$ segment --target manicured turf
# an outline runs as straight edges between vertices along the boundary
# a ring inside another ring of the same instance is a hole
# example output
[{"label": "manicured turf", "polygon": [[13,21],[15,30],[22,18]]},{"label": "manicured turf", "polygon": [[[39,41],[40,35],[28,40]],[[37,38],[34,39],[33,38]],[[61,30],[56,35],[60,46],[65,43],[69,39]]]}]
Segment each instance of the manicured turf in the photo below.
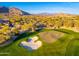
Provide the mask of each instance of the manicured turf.
[{"label": "manicured turf", "polygon": [[77,40],[74,40],[70,41],[66,49],[66,55],[73,56],[79,56],[79,40],[75,39]]},{"label": "manicured turf", "polygon": [[38,39],[41,40],[43,42],[43,46],[41,47],[37,50],[33,51],[29,51],[26,49],[20,46],[19,45],[20,42],[26,40],[27,40],[28,36],[31,36],[36,35],[41,32],[44,31],[53,31],[51,30],[47,30],[45,29],[38,32],[36,32],[29,34],[30,33],[25,33],[19,36],[14,42],[7,46],[3,47],[0,48],[0,53],[6,53],[4,54],[0,54],[1,55],[5,55],[9,56],[7,55],[18,56],[50,56],[48,55],[53,56],[58,56],[71,55],[79,55],[79,50],[78,52],[79,48],[79,39],[78,41],[79,37],[79,33],[74,32],[70,30],[60,29],[55,31],[59,31],[65,33],[65,35],[61,38],[55,42],[51,44],[49,44],[43,41],[43,39]]}]

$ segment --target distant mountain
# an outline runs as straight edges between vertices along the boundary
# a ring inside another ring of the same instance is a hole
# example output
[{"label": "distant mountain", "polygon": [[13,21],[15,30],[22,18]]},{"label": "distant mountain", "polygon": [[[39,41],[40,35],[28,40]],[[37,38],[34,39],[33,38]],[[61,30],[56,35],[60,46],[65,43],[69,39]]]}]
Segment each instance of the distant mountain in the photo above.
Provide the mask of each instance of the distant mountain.
[{"label": "distant mountain", "polygon": [[2,7],[1,5],[0,9],[0,13],[9,13],[9,8],[5,7]]},{"label": "distant mountain", "polygon": [[56,16],[63,17],[72,17],[79,16],[79,15],[75,14],[71,14],[65,13],[41,13],[37,14],[32,14],[35,15],[46,16],[51,16],[58,17]]},{"label": "distant mountain", "polygon": [[38,14],[32,14],[35,15],[52,15],[52,13],[40,13]]}]

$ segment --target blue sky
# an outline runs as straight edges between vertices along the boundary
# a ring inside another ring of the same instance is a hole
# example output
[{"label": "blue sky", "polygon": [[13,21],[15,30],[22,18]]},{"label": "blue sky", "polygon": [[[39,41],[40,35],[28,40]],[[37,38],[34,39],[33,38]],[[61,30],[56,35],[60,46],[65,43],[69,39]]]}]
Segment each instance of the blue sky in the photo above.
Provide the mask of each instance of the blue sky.
[{"label": "blue sky", "polygon": [[33,14],[42,13],[66,13],[75,14],[79,14],[79,3],[77,2],[0,2],[0,6],[13,7],[15,7],[30,13],[35,13]]}]

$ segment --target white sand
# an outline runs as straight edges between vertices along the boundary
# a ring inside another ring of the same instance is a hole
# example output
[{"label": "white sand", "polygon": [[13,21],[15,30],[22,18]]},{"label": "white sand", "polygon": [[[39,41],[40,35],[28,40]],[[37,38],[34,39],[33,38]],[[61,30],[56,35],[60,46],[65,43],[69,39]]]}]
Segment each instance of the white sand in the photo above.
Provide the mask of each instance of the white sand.
[{"label": "white sand", "polygon": [[[27,46],[33,49],[33,50],[37,50],[40,47],[42,46],[42,42],[38,40],[38,37],[35,36],[35,37],[29,38],[29,39],[32,39],[30,42],[24,41],[21,42],[22,46]],[[38,40],[38,41],[37,40]],[[36,41],[36,42],[35,42]]]}]

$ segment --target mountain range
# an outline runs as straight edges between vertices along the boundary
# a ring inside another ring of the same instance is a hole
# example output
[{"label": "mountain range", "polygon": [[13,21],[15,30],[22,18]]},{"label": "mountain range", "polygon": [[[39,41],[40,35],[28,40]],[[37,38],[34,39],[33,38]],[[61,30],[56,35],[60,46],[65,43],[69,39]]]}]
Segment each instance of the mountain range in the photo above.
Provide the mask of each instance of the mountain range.
[{"label": "mountain range", "polygon": [[30,13],[24,11],[14,7],[11,8],[2,6],[0,8],[0,13],[9,13],[10,8],[11,9],[14,9],[22,12],[23,15],[30,15]]},{"label": "mountain range", "polygon": [[14,14],[16,11],[20,11],[22,14],[23,15],[39,15],[52,16],[79,16],[79,15],[70,14],[64,13],[46,13],[48,12],[43,13],[33,14],[30,13],[19,9],[20,8],[10,7],[12,8],[8,7],[0,6],[0,11],[1,15],[2,13],[6,14],[4,13],[10,13],[10,10],[15,10]]}]

